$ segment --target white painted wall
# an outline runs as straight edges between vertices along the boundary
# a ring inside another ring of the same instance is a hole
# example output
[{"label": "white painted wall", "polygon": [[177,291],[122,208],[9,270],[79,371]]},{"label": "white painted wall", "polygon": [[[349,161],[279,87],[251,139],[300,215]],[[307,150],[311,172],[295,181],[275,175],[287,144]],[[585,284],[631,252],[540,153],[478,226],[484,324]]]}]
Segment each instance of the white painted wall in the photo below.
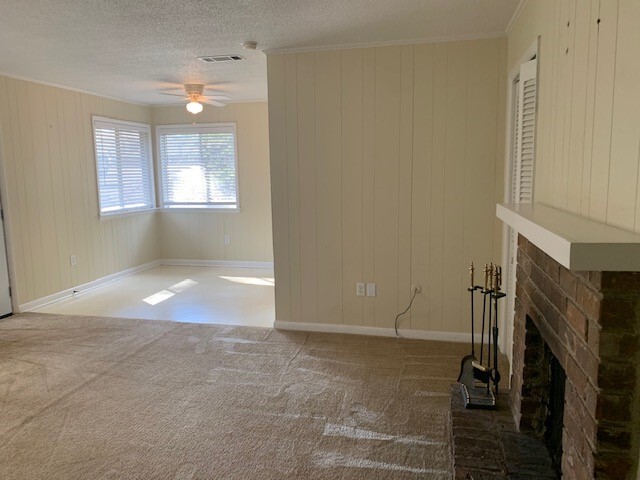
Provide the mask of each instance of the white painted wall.
[{"label": "white painted wall", "polygon": [[[432,331],[469,332],[467,281],[469,260],[481,262],[500,259],[501,227],[494,218],[495,203],[502,199],[506,62],[506,39],[485,40],[358,49],[268,56],[269,108],[277,320],[281,321],[392,327],[396,314],[408,305],[411,283],[421,283],[425,293],[417,298],[409,320],[402,323],[403,328]],[[355,297],[355,282],[377,283],[377,298]]]}]

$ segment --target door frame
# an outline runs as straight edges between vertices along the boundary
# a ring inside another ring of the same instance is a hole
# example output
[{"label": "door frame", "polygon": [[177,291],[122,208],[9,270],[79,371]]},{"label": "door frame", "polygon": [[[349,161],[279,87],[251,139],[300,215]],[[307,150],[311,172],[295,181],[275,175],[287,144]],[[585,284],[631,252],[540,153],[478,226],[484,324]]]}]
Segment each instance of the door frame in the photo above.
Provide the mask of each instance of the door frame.
[{"label": "door frame", "polygon": [[[13,245],[13,238],[12,229],[10,223],[7,219],[10,218],[10,214],[7,190],[8,186],[7,182],[6,167],[4,152],[3,133],[1,121],[0,122],[0,208],[3,213],[4,220],[0,220],[3,222],[3,226],[8,273],[11,292],[11,305],[13,314],[20,312],[17,294],[17,288],[15,280],[16,276]],[[0,250],[0,255],[3,253]]]},{"label": "door frame", "polygon": [[[536,57],[539,67],[539,52],[540,36],[538,36],[507,74],[507,100],[505,150],[504,177],[504,189],[503,202],[509,203],[511,198],[511,180],[512,176],[514,147],[513,138],[514,133],[513,122],[516,89],[515,84],[520,72],[520,66]],[[502,334],[499,346],[501,351],[508,357],[510,366],[509,381],[511,377],[513,366],[513,312],[509,312],[503,307],[499,313],[498,325]],[[501,264],[506,267],[504,270],[507,276],[504,278],[503,285],[508,285],[510,271],[509,267],[510,253],[509,227],[503,223],[502,230],[502,243]],[[536,124],[538,117],[536,111]],[[505,305],[509,304],[508,299]]]}]

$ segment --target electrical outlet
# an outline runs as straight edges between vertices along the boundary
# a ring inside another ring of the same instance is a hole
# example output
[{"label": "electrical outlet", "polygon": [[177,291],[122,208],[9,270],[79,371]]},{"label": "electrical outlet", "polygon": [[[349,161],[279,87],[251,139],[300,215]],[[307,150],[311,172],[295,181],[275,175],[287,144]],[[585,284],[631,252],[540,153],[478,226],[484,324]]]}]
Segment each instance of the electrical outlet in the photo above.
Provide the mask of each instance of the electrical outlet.
[{"label": "electrical outlet", "polygon": [[226,245],[230,245],[231,243],[231,239],[230,235],[225,235],[224,238],[224,244]]},{"label": "electrical outlet", "polygon": [[376,295],[376,284],[371,283],[367,283],[369,284],[366,284],[366,296],[371,297],[375,297]]},{"label": "electrical outlet", "polygon": [[77,264],[77,259],[75,254],[74,254],[70,256],[70,262],[71,266],[76,266]]},{"label": "electrical outlet", "polygon": [[419,284],[413,284],[411,287],[411,293],[413,296],[414,292],[419,295],[422,291],[422,286]]},{"label": "electrical outlet", "polygon": [[356,295],[359,296],[365,296],[365,284],[363,283],[356,283]]}]

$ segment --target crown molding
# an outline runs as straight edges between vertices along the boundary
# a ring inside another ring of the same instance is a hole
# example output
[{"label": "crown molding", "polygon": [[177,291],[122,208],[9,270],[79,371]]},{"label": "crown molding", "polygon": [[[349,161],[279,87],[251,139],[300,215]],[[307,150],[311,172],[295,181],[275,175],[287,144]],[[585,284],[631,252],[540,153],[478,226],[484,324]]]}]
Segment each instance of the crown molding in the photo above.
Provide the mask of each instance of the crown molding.
[{"label": "crown molding", "polygon": [[515,24],[521,15],[525,8],[529,0],[520,0],[520,1],[513,14],[507,25],[505,32],[506,36],[509,36],[512,32]]},{"label": "crown molding", "polygon": [[494,33],[463,35],[436,37],[418,38],[388,41],[368,42],[303,47],[289,47],[269,49],[262,51],[267,55],[294,53],[303,53],[329,51],[378,47],[391,46],[412,45],[461,41],[481,40],[495,38],[501,38],[506,36],[505,32],[492,32]]}]

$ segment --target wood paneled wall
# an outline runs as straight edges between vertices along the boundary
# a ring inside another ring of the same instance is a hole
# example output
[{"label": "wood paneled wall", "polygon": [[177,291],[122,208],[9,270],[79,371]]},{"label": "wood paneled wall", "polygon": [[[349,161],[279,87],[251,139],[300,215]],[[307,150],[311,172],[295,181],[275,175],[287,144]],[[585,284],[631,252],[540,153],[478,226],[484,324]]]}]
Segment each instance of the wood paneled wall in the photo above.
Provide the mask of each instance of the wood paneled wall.
[{"label": "wood paneled wall", "polygon": [[[411,284],[420,283],[425,292],[416,299],[410,317],[401,323],[402,328],[455,332],[468,332],[467,264],[471,259],[479,263],[500,258],[501,228],[494,219],[495,202],[502,199],[506,62],[506,39],[487,40],[399,46],[268,56],[269,110],[277,320],[287,321],[392,327],[396,315],[408,305]],[[355,282],[377,283],[377,297],[356,297]]]},{"label": "wood paneled wall", "polygon": [[[273,262],[269,169],[268,112],[266,102],[230,104],[222,108],[207,107],[196,117],[186,111],[184,106],[156,107],[152,108],[154,125],[192,123],[195,117],[199,123],[235,122],[238,146],[238,172],[239,176],[240,212],[191,211],[161,212],[159,229],[162,245],[162,258],[175,259],[250,261]],[[224,236],[229,234],[231,242],[228,246],[224,244]]]},{"label": "wood paneled wall", "polygon": [[640,1],[632,0],[536,0],[528,2],[508,39],[509,68],[515,66],[526,49],[540,36],[539,65],[539,108],[536,163],[536,201],[586,217],[640,233],[640,57],[638,50],[640,43]]},{"label": "wood paneled wall", "polygon": [[[2,193],[8,215],[6,221],[10,244],[17,303],[22,304],[107,275],[157,259],[160,252],[154,213],[104,219],[99,219],[96,173],[91,117],[95,114],[127,120],[150,123],[151,115],[149,108],[62,89],[0,76],[0,128],[6,188]],[[77,257],[77,266],[71,266],[69,257],[74,253]]]}]

